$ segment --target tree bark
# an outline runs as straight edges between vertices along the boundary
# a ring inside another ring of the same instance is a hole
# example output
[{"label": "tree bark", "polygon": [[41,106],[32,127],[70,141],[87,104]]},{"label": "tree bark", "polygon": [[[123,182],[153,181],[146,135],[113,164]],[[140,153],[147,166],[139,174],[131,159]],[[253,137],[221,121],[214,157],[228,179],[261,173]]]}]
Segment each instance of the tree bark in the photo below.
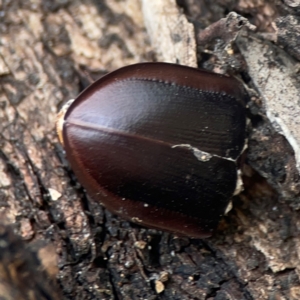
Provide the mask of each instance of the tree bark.
[{"label": "tree bark", "polygon": [[[5,248],[12,256],[0,255],[0,279],[8,275],[2,271],[19,257],[32,278],[43,278],[48,299],[197,299],[300,299],[299,264],[300,229],[299,222],[300,178],[297,166],[297,148],[276,126],[268,117],[268,95],[248,63],[253,44],[247,35],[236,41],[240,28],[233,35],[204,37],[208,43],[198,43],[204,28],[225,17],[230,10],[249,17],[249,22],[257,26],[255,39],[272,51],[280,46],[285,57],[298,64],[297,36],[293,38],[295,47],[286,43],[286,36],[300,31],[291,32],[291,22],[298,22],[289,16],[300,12],[294,1],[279,4],[275,1],[196,1],[192,0],[176,1],[102,0],[4,1],[0,3],[0,206],[1,222],[14,228],[15,233],[22,237],[23,243],[6,226],[0,228],[0,245],[16,246],[20,251],[11,251],[10,247]],[[87,85],[107,72],[132,63],[157,60],[204,67],[217,72],[235,75],[247,85],[251,98],[249,105],[250,126],[248,155],[244,169],[244,192],[233,199],[233,209],[222,220],[213,237],[203,240],[176,237],[167,233],[140,227],[113,215],[99,204],[90,199],[75,178],[66,160],[55,131],[56,114],[66,101],[75,97]],[[19,270],[18,265],[14,265],[16,276],[0,288],[0,295],[7,299],[44,299],[37,294],[31,297],[30,290],[41,291],[39,279],[34,285],[16,283],[26,281]],[[295,124],[300,122],[299,98],[287,109],[295,115]],[[296,67],[289,77],[299,92],[299,78]],[[266,36],[273,37],[274,44],[264,41]],[[273,66],[269,64],[263,64],[264,71]],[[277,66],[284,64],[284,60],[277,59]],[[16,289],[20,292],[17,297],[12,294]]]}]

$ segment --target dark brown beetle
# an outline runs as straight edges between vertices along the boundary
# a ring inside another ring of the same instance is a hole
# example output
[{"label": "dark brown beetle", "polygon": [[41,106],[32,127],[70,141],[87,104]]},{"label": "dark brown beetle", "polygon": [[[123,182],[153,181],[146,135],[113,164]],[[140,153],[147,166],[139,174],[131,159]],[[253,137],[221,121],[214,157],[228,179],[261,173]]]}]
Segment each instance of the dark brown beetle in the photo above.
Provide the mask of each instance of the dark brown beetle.
[{"label": "dark brown beetle", "polygon": [[246,127],[245,106],[246,93],[240,83],[232,78],[184,66],[164,63],[143,63],[125,67],[108,74],[95,82],[80,94],[76,99],[65,106],[59,115],[57,126],[59,137],[66,151],[67,158],[78,179],[93,199],[99,201],[112,212],[132,221],[146,226],[196,238],[201,238],[210,236],[224,213],[232,197],[240,186],[237,162],[245,146]]}]

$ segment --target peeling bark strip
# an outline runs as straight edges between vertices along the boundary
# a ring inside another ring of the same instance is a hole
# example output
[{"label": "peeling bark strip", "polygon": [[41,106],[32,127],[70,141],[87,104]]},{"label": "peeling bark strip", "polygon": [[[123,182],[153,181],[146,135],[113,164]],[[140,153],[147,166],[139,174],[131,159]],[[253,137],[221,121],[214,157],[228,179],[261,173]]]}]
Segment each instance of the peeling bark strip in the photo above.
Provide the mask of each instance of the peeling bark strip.
[{"label": "peeling bark strip", "polygon": [[[300,85],[297,79],[296,71],[295,67],[296,61],[278,47],[270,43],[252,35],[244,36],[240,36],[236,42],[247,64],[248,70],[254,85],[263,101],[263,108],[270,125],[260,126],[256,128],[252,135],[252,141],[257,140],[261,140],[260,145],[254,146],[256,144],[251,142],[254,147],[250,147],[249,156],[250,163],[276,188],[282,199],[289,202],[293,208],[299,209],[300,205],[300,106]],[[266,136],[267,130],[271,125],[272,127]],[[271,158],[272,166],[269,162]]]},{"label": "peeling bark strip", "polygon": [[245,38],[240,37],[238,41],[239,48],[247,63],[249,73],[255,85],[263,99],[267,115],[276,131],[284,135],[289,142],[295,153],[296,165],[300,175],[300,100],[299,91],[300,85],[295,79],[295,71],[294,66],[296,62],[280,49],[265,41],[261,41],[254,37],[249,36]]}]

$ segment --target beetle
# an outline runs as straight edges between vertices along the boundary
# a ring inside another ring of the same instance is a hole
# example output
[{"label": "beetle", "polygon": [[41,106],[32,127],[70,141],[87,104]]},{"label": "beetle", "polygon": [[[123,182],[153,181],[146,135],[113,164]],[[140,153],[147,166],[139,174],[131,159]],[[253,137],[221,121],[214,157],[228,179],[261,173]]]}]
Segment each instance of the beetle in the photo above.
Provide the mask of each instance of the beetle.
[{"label": "beetle", "polygon": [[239,159],[245,147],[246,135],[246,109],[247,95],[242,85],[234,78],[190,67],[166,63],[141,63],[121,68],[104,76],[89,86],[74,100],[68,102],[58,115],[57,128],[59,139],[65,149],[67,158],[79,181],[93,200],[98,201],[113,213],[133,222],[149,227],[195,238],[202,238],[210,236],[224,214],[232,196],[240,189]]}]

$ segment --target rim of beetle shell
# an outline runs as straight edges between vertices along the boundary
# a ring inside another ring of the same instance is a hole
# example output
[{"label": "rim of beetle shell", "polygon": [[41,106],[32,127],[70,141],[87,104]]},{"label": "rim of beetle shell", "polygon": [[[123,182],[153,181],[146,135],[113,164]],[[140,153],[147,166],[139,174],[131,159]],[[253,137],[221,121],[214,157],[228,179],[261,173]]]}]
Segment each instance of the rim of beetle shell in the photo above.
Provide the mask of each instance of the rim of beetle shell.
[{"label": "rim of beetle shell", "polygon": [[63,128],[65,116],[66,113],[71,104],[73,103],[75,99],[70,99],[63,105],[58,114],[56,120],[56,131],[60,142],[62,146],[64,146],[63,135]]}]

